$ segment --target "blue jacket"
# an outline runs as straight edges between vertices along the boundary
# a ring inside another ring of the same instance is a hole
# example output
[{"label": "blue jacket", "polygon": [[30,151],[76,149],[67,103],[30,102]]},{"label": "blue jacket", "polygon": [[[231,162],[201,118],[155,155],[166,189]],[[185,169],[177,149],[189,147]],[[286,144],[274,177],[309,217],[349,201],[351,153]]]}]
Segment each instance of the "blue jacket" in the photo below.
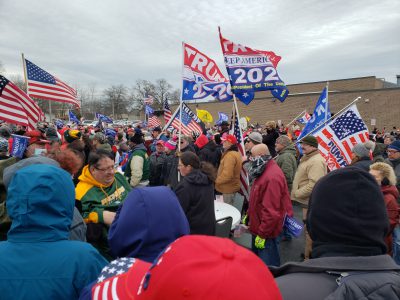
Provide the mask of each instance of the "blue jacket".
[{"label": "blue jacket", "polygon": [[95,279],[107,262],[91,245],[83,242],[68,240],[69,232],[74,210],[75,192],[71,177],[68,173],[61,169],[50,165],[31,165],[16,172],[8,188],[7,207],[9,215],[12,220],[12,226],[8,233],[8,241],[0,243],[0,290],[2,299],[77,299],[82,288]]},{"label": "blue jacket", "polygon": [[[189,224],[177,198],[170,188],[163,186],[151,187],[136,188],[131,191],[117,212],[116,216],[110,228],[108,238],[110,248],[113,254],[118,257],[126,257],[137,258],[149,262],[153,262],[161,252],[171,243],[181,236],[189,234]],[[82,291],[80,299],[85,300],[92,299],[91,291],[96,282],[93,282]],[[116,275],[106,272],[109,277]],[[109,265],[113,265],[114,261]]]},{"label": "blue jacket", "polygon": [[113,254],[117,257],[133,257],[152,262],[165,247],[179,237],[189,234],[189,224],[176,196],[169,188],[162,186],[158,187],[149,187],[133,189],[128,195],[124,202],[117,212],[116,216],[110,228],[108,238],[110,248]]}]

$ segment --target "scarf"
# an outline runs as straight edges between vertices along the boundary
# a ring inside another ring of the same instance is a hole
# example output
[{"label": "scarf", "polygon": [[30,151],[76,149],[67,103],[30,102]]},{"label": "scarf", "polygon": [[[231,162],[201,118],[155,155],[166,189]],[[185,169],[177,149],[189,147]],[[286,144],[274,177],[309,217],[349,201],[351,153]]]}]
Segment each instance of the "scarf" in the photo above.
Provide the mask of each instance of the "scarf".
[{"label": "scarf", "polygon": [[260,176],[261,176],[265,169],[266,164],[268,163],[271,158],[271,155],[261,155],[263,156],[250,157],[251,164],[249,169],[249,173],[250,181],[252,181]]}]

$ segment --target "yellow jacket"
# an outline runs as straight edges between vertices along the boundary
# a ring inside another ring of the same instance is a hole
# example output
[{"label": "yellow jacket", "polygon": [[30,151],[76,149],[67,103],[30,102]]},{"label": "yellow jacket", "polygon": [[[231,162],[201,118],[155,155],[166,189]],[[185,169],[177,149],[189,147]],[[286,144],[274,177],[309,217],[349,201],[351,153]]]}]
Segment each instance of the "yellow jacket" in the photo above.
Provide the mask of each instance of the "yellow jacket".
[{"label": "yellow jacket", "polygon": [[234,193],[240,191],[240,174],[242,167],[242,158],[239,152],[230,150],[223,154],[221,159],[215,184],[215,189],[219,192],[225,194]]}]

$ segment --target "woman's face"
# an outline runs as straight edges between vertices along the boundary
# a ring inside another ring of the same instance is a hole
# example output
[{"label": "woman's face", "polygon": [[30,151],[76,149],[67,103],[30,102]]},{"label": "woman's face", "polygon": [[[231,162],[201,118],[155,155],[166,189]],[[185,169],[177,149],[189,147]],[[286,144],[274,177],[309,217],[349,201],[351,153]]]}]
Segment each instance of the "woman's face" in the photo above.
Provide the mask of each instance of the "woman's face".
[{"label": "woman's face", "polygon": [[181,175],[183,176],[187,176],[192,170],[192,167],[190,165],[186,166],[183,164],[181,160],[179,160],[178,166],[178,170],[179,170]]},{"label": "woman's face", "polygon": [[380,184],[381,186],[381,183],[383,179],[383,177],[380,171],[376,170],[370,170],[369,173],[374,176],[374,177],[376,180],[379,186]]}]

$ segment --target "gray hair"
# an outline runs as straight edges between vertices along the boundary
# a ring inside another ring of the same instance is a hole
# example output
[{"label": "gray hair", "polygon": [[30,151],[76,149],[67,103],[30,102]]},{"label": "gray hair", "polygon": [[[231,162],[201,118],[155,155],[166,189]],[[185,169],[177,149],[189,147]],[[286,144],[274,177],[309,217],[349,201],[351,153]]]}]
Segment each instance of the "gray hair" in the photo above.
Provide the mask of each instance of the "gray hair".
[{"label": "gray hair", "polygon": [[289,137],[285,135],[282,135],[280,136],[276,139],[276,143],[283,145],[285,147],[286,147],[293,143],[292,142],[290,138]]}]

